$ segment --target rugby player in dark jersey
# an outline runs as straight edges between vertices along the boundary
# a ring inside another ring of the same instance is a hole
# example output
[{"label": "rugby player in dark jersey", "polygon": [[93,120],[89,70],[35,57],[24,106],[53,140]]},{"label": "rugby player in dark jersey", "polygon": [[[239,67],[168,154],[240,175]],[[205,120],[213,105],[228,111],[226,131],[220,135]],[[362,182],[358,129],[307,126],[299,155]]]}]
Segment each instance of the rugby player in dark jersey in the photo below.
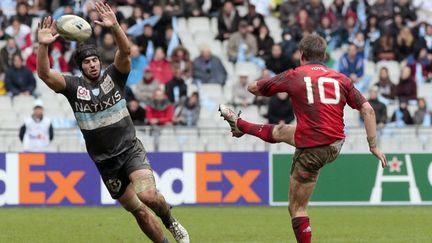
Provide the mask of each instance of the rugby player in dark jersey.
[{"label": "rugby player in dark jersey", "polygon": [[284,142],[296,147],[291,170],[289,197],[289,210],[292,220],[292,225],[297,241],[301,243],[307,243],[311,242],[312,233],[307,212],[307,206],[317,180],[320,168],[336,159],[340,151],[345,138],[344,131],[343,112],[346,104],[355,109],[359,110],[363,118],[370,150],[381,162],[384,168],[387,164],[385,156],[377,147],[375,114],[373,109],[363,96],[353,85],[352,81],[346,76],[328,68],[323,64],[325,57],[326,43],[324,39],[316,35],[310,35],[303,38],[298,45],[301,55],[301,66],[295,69],[289,70],[269,79],[259,80],[249,85],[247,90],[258,96],[271,96],[279,92],[287,92],[291,98],[298,125],[280,124],[276,125],[268,124],[256,124],[250,123],[241,118],[225,105],[220,105],[219,109],[221,114],[231,127],[231,131],[235,137],[240,137],[244,134],[250,134],[271,143]]},{"label": "rugby player in dark jersey", "polygon": [[189,235],[185,228],[171,215],[170,208],[161,194],[157,191],[153,174],[144,147],[136,135],[134,126],[126,107],[124,92],[126,81],[131,68],[131,63],[129,42],[109,5],[97,2],[96,7],[100,20],[95,23],[111,30],[118,47],[114,62],[106,68],[105,72],[101,73],[101,62],[95,46],[89,45],[82,45],[78,47],[73,56],[83,75],[82,77],[63,75],[50,68],[48,56],[48,47],[58,36],[55,32],[55,24],[51,17],[45,17],[38,27],[38,37],[39,47],[37,55],[37,69],[39,77],[54,91],[62,94],[68,99],[80,128],[84,136],[88,153],[93,160],[112,198],[117,199],[123,207],[134,215],[138,224],[144,233],[154,242],[168,242],[163,232],[161,225],[150,209],[161,219],[164,225],[173,235],[177,242],[189,243]]}]

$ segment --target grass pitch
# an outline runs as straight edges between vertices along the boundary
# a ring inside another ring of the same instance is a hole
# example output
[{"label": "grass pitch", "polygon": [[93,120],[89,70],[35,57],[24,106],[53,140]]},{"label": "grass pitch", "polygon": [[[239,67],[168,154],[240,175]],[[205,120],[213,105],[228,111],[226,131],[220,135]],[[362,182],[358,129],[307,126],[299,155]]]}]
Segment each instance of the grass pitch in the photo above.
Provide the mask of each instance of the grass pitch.
[{"label": "grass pitch", "polygon": [[[0,242],[105,242],[150,242],[140,231],[133,217],[120,208],[111,208],[0,208]],[[432,207],[410,207],[310,207],[310,211],[314,242],[339,242],[343,243],[360,242],[387,242],[391,243],[424,242],[432,242]],[[247,242],[267,242],[271,243],[286,242],[295,242],[287,210],[285,207],[177,207],[173,209],[174,214],[189,231],[192,243]]]}]

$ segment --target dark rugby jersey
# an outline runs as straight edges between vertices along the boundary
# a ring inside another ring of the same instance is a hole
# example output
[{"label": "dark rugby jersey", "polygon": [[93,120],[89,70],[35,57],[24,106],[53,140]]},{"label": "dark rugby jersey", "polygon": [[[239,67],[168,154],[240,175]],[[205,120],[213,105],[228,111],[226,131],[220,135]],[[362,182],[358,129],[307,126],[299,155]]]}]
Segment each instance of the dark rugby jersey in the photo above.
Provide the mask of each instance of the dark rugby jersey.
[{"label": "dark rugby jersey", "polygon": [[330,144],[345,137],[344,132],[344,123],[343,116],[344,106],[347,104],[354,109],[359,110],[366,101],[364,97],[353,85],[352,80],[342,74],[328,68],[321,64],[316,64],[310,63],[282,73],[270,79],[258,81],[258,88],[261,93],[266,96],[271,96],[279,92],[287,92],[291,98],[294,110],[297,120],[297,124],[295,134],[295,143],[297,148],[307,148]]},{"label": "dark rugby jersey", "polygon": [[134,125],[128,112],[124,95],[124,89],[128,74],[121,74],[112,63],[106,70],[101,76],[103,76],[95,83],[90,83],[86,81],[81,77],[71,76],[65,75],[66,86],[65,90],[58,92],[63,94],[68,100],[71,106],[78,124],[83,134],[85,140],[88,153],[95,162],[101,162],[107,159],[117,156],[132,146],[136,135]]}]

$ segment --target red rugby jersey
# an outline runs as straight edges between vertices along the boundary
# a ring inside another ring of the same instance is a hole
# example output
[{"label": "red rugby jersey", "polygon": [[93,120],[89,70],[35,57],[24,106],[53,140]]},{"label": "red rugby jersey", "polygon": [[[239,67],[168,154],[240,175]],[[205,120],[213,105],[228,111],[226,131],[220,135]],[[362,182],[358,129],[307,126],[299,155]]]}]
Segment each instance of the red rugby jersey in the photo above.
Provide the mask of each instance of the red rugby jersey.
[{"label": "red rugby jersey", "polygon": [[297,125],[295,133],[295,142],[297,148],[307,148],[330,144],[345,137],[344,133],[343,112],[345,104],[347,104],[354,109],[359,110],[366,101],[365,97],[353,86],[352,80],[340,73],[330,69],[324,65],[319,63],[310,63],[282,73],[270,79],[258,81],[258,90],[265,96],[271,96],[279,92],[287,92],[292,100],[294,110],[297,120]]}]

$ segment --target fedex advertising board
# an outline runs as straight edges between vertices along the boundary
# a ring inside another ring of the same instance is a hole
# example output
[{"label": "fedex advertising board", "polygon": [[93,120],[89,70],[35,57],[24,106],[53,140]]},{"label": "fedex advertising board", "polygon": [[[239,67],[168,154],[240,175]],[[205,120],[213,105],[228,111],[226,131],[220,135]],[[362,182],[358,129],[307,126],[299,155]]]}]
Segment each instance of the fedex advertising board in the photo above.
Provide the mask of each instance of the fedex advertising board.
[{"label": "fedex advertising board", "polygon": [[[269,168],[268,153],[226,153],[216,152],[214,153],[149,153],[148,156],[154,170],[158,189],[163,193],[169,203],[173,205],[187,204],[214,205],[269,205]],[[0,157],[0,206],[99,206],[115,204],[102,182],[95,166],[86,153],[34,153],[30,154],[2,153]]]}]

